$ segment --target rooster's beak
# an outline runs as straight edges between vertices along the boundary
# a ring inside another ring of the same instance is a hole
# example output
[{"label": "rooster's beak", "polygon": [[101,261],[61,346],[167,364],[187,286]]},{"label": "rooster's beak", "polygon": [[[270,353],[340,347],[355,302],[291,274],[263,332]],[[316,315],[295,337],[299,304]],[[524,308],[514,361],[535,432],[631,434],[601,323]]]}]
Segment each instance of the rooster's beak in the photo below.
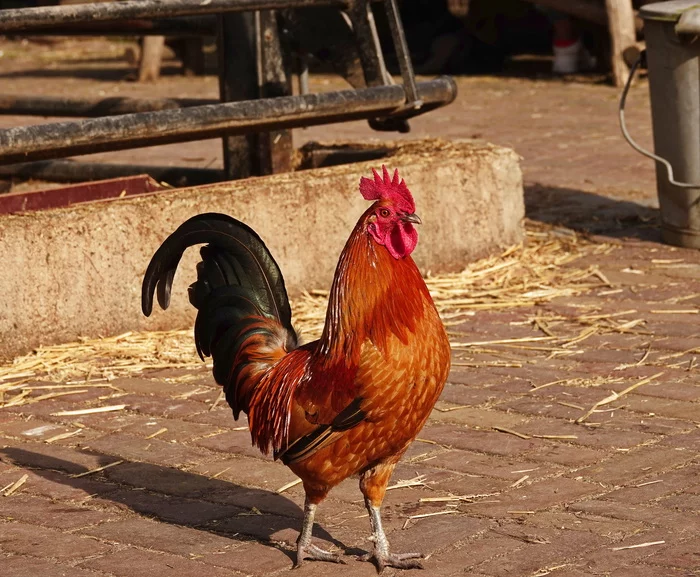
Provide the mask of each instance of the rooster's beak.
[{"label": "rooster's beak", "polygon": [[402,221],[408,222],[414,224],[422,224],[422,222],[420,218],[417,214],[407,214],[402,217]]}]

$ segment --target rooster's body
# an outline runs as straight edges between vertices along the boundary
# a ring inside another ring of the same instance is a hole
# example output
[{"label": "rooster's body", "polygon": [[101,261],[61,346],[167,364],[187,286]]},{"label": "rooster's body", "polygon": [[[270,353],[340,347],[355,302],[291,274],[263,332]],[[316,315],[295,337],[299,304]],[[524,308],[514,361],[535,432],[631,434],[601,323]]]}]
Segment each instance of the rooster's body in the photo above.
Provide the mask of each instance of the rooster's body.
[{"label": "rooster's body", "polygon": [[360,474],[360,485],[370,516],[375,542],[374,556],[381,570],[385,566],[417,567],[416,554],[390,555],[378,512],[395,465],[424,424],[446,382],[450,361],[449,342],[428,290],[410,254],[418,239],[412,224],[418,222],[410,193],[395,171],[393,181],[384,168],[384,178],[362,179],[360,190],[367,200],[377,200],[358,221],[341,255],[332,286],[323,334],[319,340],[299,347],[281,272],[261,240],[248,226],[222,214],[203,214],[189,220],[167,239],[153,257],[143,283],[143,312],[150,314],[156,284],[160,305],[168,307],[171,283],[181,255],[189,245],[208,243],[202,250],[197,282],[190,287],[190,300],[198,310],[194,335],[199,353],[213,356],[215,380],[222,385],[236,418],[242,410],[248,415],[252,440],[265,454],[271,450],[302,479],[306,495],[304,523],[298,544],[297,565],[305,558],[340,561],[339,557],[310,544],[315,508],[333,487],[351,475]]}]

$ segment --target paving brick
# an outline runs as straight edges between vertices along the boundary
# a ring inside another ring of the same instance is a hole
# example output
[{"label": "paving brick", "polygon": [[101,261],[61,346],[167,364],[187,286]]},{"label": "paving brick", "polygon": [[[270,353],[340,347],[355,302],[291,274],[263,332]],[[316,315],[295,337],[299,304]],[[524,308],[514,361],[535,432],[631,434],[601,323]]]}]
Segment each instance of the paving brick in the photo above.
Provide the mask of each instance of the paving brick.
[{"label": "paving brick", "polygon": [[[97,400],[105,394],[104,389],[92,388],[83,393],[68,395],[44,400],[40,402],[31,403],[6,407],[5,410],[18,415],[27,416],[44,416],[49,420],[53,420],[51,413],[67,410],[72,410],[89,406],[97,406],[103,403],[103,401]],[[30,396],[39,396],[47,391],[34,391]]]},{"label": "paving brick", "polygon": [[[219,533],[231,535],[239,535],[265,541],[273,540],[294,542],[298,536],[301,526],[302,517],[301,512],[297,518],[256,511],[246,511],[236,515],[210,522],[207,527]],[[329,536],[321,526],[317,526],[314,534],[325,538]]]},{"label": "paving brick", "polygon": [[418,519],[414,520],[405,530],[400,529],[392,532],[390,536],[390,542],[393,550],[399,552],[420,552],[427,555],[445,549],[448,545],[470,539],[487,530],[489,522],[483,519],[470,518],[464,515],[445,515]]},{"label": "paving brick", "polygon": [[[419,495],[416,495],[416,502],[418,498],[429,497],[437,497],[451,495],[459,495],[463,496],[474,495],[482,495],[496,493],[500,492],[504,490],[517,479],[522,477],[525,473],[517,473],[512,475],[510,480],[496,479],[489,477],[478,477],[470,475],[457,474],[439,482],[435,482],[429,481],[432,477],[428,474],[428,484],[429,490],[424,489]],[[526,473],[535,478],[540,471],[535,470]],[[443,507],[445,503],[437,503],[438,507]]]},{"label": "paving brick", "polygon": [[662,507],[678,512],[687,512],[697,514],[700,510],[700,495],[694,494],[680,494],[660,499],[657,504]]},{"label": "paving brick", "polygon": [[[604,574],[613,570],[623,568],[647,558],[656,552],[664,552],[674,540],[672,531],[660,529],[653,529],[635,535],[594,552],[586,554],[584,561],[589,571],[594,574]],[[618,550],[613,550],[613,548],[632,546],[657,541],[665,541],[665,543],[653,546]]]},{"label": "paving brick", "polygon": [[274,572],[291,568],[295,559],[293,552],[295,548],[283,549],[280,545],[255,542],[240,543],[234,548],[198,556],[197,560],[207,564],[239,571],[246,575],[261,576],[267,576]]},{"label": "paving brick", "polygon": [[214,397],[218,396],[219,389],[210,373],[202,375],[188,370],[178,377],[172,378],[142,378],[132,377],[115,379],[109,383],[113,386],[126,392],[141,395],[154,395],[172,399],[172,398],[188,394],[187,398],[192,398],[201,402],[203,395],[189,395],[206,388],[206,394]]},{"label": "paving brick", "polygon": [[691,431],[687,433],[670,436],[660,441],[659,445],[672,448],[675,450],[696,450],[700,441],[700,427],[695,426]]},{"label": "paving brick", "polygon": [[62,447],[58,445],[17,441],[0,449],[0,455],[17,465],[40,469],[50,469],[62,471],[73,474],[98,467],[105,464],[105,456],[98,453]]},{"label": "paving brick", "polygon": [[[665,375],[662,377],[663,381],[657,384],[651,383],[634,391],[635,396],[645,396],[675,400],[696,402],[700,401],[700,385],[694,380],[698,377],[691,377],[684,380],[682,377],[689,375],[687,371],[677,371],[676,378],[670,378]],[[697,347],[700,348],[700,340]]]},{"label": "paving brick", "polygon": [[252,446],[250,434],[249,430],[243,430],[239,431],[230,431],[216,435],[194,440],[190,443],[193,445],[220,452],[230,455],[235,454],[272,461],[272,457],[263,455],[257,448]]},{"label": "paving brick", "polygon": [[[81,415],[78,422],[92,430],[107,432],[119,431],[129,426],[139,424],[144,425],[148,422],[153,420],[153,417],[124,411],[117,411],[119,412],[87,415]],[[53,421],[64,425],[69,426],[75,422],[76,417],[54,417]]]},{"label": "paving brick", "polygon": [[43,559],[32,558],[23,556],[12,556],[8,557],[0,558],[0,564],[2,568],[3,577],[32,577],[36,576],[47,577],[100,577],[105,574],[75,567],[70,565],[62,564]]},{"label": "paving brick", "polygon": [[[609,573],[610,577],[660,577],[659,567],[646,565],[640,563],[616,569]],[[663,572],[663,577],[695,577],[693,573],[689,573],[685,570],[672,568],[668,567],[664,567]]]},{"label": "paving brick", "polygon": [[131,394],[119,397],[120,403],[127,405],[127,410],[138,413],[158,417],[182,417],[195,415],[208,410],[208,405],[189,399],[177,399]]},{"label": "paving brick", "polygon": [[645,562],[649,564],[697,571],[700,569],[700,550],[697,539],[693,539],[678,543],[673,543],[661,550],[657,552],[656,551],[646,558]]},{"label": "paving brick", "polygon": [[167,552],[185,556],[199,556],[211,553],[224,552],[240,543],[231,539],[217,535],[209,531],[161,523],[149,519],[133,517],[122,521],[106,523],[96,527],[92,527],[81,530],[82,534],[93,536],[101,540],[126,545],[131,545],[163,552]]},{"label": "paving brick", "polygon": [[434,557],[436,573],[450,575],[454,572],[464,573],[468,570],[470,576],[476,574],[473,568],[491,560],[505,558],[512,556],[519,555],[521,550],[525,547],[525,543],[517,539],[488,532],[483,537],[463,543],[459,543],[455,546],[444,551]]},{"label": "paving brick", "polygon": [[139,461],[146,461],[156,464],[174,467],[179,467],[198,464],[204,462],[217,460],[219,456],[211,452],[177,443],[166,442],[157,438],[147,439],[136,437],[122,433],[113,433],[90,441],[89,446],[91,450],[124,459]]},{"label": "paving brick", "polygon": [[554,530],[573,530],[590,532],[604,537],[613,541],[619,541],[630,536],[633,536],[644,530],[645,526],[643,522],[617,519],[606,517],[576,513],[566,510],[552,510],[539,512],[533,515],[524,515],[520,521],[525,531],[525,527],[536,527]]},{"label": "paving brick", "polygon": [[538,446],[534,440],[524,440],[514,436],[500,432],[490,431],[484,431],[446,425],[430,424],[421,433],[421,437],[435,441],[440,444],[466,450],[501,455],[524,455]]},{"label": "paving brick", "polygon": [[643,522],[649,527],[661,527],[670,529],[678,533],[679,538],[685,539],[690,535],[700,535],[700,518],[696,515],[689,515],[685,512],[676,512],[664,507],[649,504],[639,505],[632,505],[625,503],[617,503],[613,501],[606,501],[600,498],[567,504],[567,509],[572,511],[618,519]]},{"label": "paving brick", "polygon": [[500,532],[523,541],[524,545],[516,554],[506,555],[498,559],[486,562],[476,567],[476,571],[495,577],[510,577],[514,575],[530,575],[540,572],[544,573],[549,567],[570,563],[579,558],[587,551],[600,548],[607,542],[606,538],[583,531],[549,531],[544,529],[530,530],[518,530],[513,527],[509,527]]},{"label": "paving brick", "polygon": [[630,410],[647,414],[660,415],[666,417],[685,420],[695,422],[700,419],[700,403],[683,401],[662,399],[637,395],[633,395],[625,399],[625,405]]},{"label": "paving brick", "polygon": [[[581,445],[595,449],[615,450],[620,449],[628,450],[647,442],[653,442],[658,436],[642,432],[617,429],[604,425],[597,427],[589,427],[546,419],[524,425],[517,431],[530,435],[567,435],[573,437],[565,440],[568,444]],[[537,447],[540,451],[542,446],[549,446],[538,440]]]},{"label": "paving brick", "polygon": [[630,485],[607,494],[604,499],[624,503],[637,504],[659,499],[672,494],[683,491],[697,483],[700,476],[700,465],[691,465],[663,473],[658,473],[652,469],[643,482],[634,482]]},{"label": "paving brick", "polygon": [[209,477],[176,469],[148,463],[128,462],[104,471],[104,475],[111,482],[140,489],[146,489],[153,492],[179,497],[202,498],[215,491],[217,487],[230,485]]},{"label": "paving brick", "polygon": [[205,475],[217,475],[217,479],[227,480],[243,486],[255,487],[273,491],[297,479],[296,475],[288,468],[279,462],[273,462],[242,456],[238,456],[234,458],[220,460],[213,464],[200,464],[189,470]]},{"label": "paving brick", "polygon": [[581,446],[576,446],[563,443],[557,443],[559,444],[546,446],[536,453],[531,453],[528,458],[535,462],[554,463],[574,468],[582,467],[599,461],[604,458],[605,453]]},{"label": "paving brick", "polygon": [[327,577],[330,572],[336,571],[344,577],[374,577],[378,574],[373,563],[360,561],[350,556],[343,557],[347,565],[329,567],[327,563],[308,561],[303,564],[299,569],[295,569],[294,576],[305,577]]},{"label": "paving brick", "polygon": [[238,421],[234,420],[232,410],[225,403],[221,403],[215,408],[207,407],[206,411],[184,417],[184,420],[205,424],[208,424],[223,428],[233,429],[238,427],[247,426],[247,421],[244,414],[239,415]]},{"label": "paving brick", "polygon": [[431,414],[430,419],[431,423],[453,423],[468,426],[475,428],[486,429],[495,427],[516,428],[528,421],[528,418],[517,414],[511,414],[503,412],[480,408],[466,407],[462,407],[441,402],[437,404],[435,409]]},{"label": "paving brick", "polygon": [[220,568],[176,555],[126,548],[102,557],[83,562],[80,566],[122,577],[156,577],[177,575],[179,577],[200,577],[204,574],[208,577],[230,577],[237,574],[228,569]]},{"label": "paving brick", "polygon": [[696,456],[690,451],[672,451],[664,447],[644,447],[621,455],[617,457],[581,470],[576,473],[587,479],[603,483],[609,486],[621,486],[629,484],[637,480],[643,479],[691,461]]},{"label": "paving brick", "polygon": [[121,428],[121,432],[138,437],[145,438],[163,429],[168,429],[156,436],[160,441],[170,442],[186,443],[192,440],[225,432],[222,428],[206,424],[195,423],[171,418],[155,418],[151,417],[140,422],[131,424]]},{"label": "paving brick", "polygon": [[526,485],[506,492],[497,497],[498,502],[492,503],[474,503],[469,505],[469,511],[474,513],[491,517],[508,517],[512,514],[508,511],[534,511],[545,510],[551,507],[567,505],[586,496],[601,492],[601,487],[596,484],[559,477]]},{"label": "paving brick", "polygon": [[500,457],[456,449],[452,449],[438,455],[429,461],[430,465],[453,471],[470,474],[478,477],[483,476],[500,478],[509,480],[513,482],[520,478],[525,472],[540,475],[550,474],[558,470],[555,466],[540,462],[520,459],[516,456],[506,456]]},{"label": "paving brick", "polygon": [[[498,400],[501,395],[498,392],[488,388],[478,388],[461,384],[451,384],[452,382],[449,378],[447,383],[440,397],[441,401],[447,402],[453,405],[467,405],[473,407]],[[454,371],[451,376],[455,374]]]},{"label": "paving brick", "polygon": [[72,560],[104,554],[111,550],[110,546],[100,543],[91,538],[62,532],[47,528],[15,521],[3,523],[0,533],[0,547],[3,551],[40,558],[51,558],[61,560]]},{"label": "paving brick", "polygon": [[96,496],[90,500],[91,506],[127,512],[133,512],[152,517],[160,521],[185,526],[199,527],[218,519],[222,519],[245,511],[240,508],[231,505],[201,500],[183,498],[142,491],[117,488]]},{"label": "paving brick", "polygon": [[100,494],[111,491],[113,487],[107,486],[98,475],[81,478],[71,478],[67,473],[40,469],[34,470],[17,468],[0,475],[0,483],[4,486],[19,479],[22,475],[27,474],[28,478],[16,494],[28,494],[46,497],[58,501],[69,501],[81,503],[91,495]]},{"label": "paving brick", "polygon": [[3,499],[0,511],[0,519],[7,521],[15,521],[66,530],[70,530],[98,524],[110,519],[110,515],[106,512],[93,510],[88,508],[75,506],[65,503],[57,503],[44,498],[15,493],[11,496]]}]

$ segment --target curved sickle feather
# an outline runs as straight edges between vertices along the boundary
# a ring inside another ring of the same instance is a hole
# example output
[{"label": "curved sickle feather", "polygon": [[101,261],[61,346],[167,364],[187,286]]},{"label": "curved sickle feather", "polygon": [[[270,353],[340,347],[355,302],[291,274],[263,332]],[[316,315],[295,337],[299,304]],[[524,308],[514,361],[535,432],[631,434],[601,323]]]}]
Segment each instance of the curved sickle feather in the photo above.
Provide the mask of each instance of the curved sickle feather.
[{"label": "curved sickle feather", "polygon": [[250,283],[264,290],[266,296],[265,313],[277,318],[284,327],[291,328],[291,311],[283,278],[280,269],[262,240],[252,229],[243,223],[227,215],[216,213],[206,213],[190,218],[166,239],[153,256],[145,273],[142,288],[142,310],[145,316],[150,316],[153,306],[153,296],[156,291],[159,304],[164,310],[169,307],[172,284],[177,267],[185,250],[194,245],[207,244],[224,250],[236,261],[236,265],[243,268],[250,277]]}]

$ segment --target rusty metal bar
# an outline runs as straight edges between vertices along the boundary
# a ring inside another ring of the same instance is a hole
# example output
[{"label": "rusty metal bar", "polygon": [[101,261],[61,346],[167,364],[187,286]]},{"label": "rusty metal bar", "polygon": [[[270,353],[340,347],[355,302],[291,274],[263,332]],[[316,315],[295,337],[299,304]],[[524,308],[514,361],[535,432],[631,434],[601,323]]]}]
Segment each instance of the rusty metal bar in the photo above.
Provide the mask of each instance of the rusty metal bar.
[{"label": "rusty metal bar", "polygon": [[385,0],[385,5],[388,21],[392,36],[395,50],[399,65],[407,97],[406,109],[418,110],[422,105],[422,102],[418,98],[416,90],[416,81],[408,47],[399,12],[397,0]]},{"label": "rusty metal bar", "polygon": [[75,36],[139,36],[158,35],[186,37],[214,36],[216,32],[216,16],[207,15],[200,17],[191,17],[152,19],[140,19],[121,21],[84,22],[70,23],[53,27],[29,28],[26,35]]},{"label": "rusty metal bar", "polygon": [[97,117],[142,112],[165,110],[204,105],[215,104],[220,101],[212,99],[151,99],[120,97],[96,98],[70,98],[43,96],[22,96],[0,95],[0,114],[67,117]]},{"label": "rusty metal bar", "polygon": [[[393,85],[352,90],[226,103],[172,110],[131,114],[78,121],[11,128],[0,131],[0,163],[5,164],[158,144],[210,138],[223,135],[244,134],[390,115],[405,104],[406,99],[403,86]],[[453,102],[457,91],[455,82],[448,76],[417,84],[418,97],[425,103],[422,112]]]},{"label": "rusty metal bar", "polygon": [[118,2],[108,2],[0,10],[0,32],[21,31],[25,33],[34,30],[83,23],[95,23],[99,22],[184,16],[193,15],[218,14],[226,12],[240,12],[284,8],[296,8],[328,5],[342,7],[346,5],[345,0],[166,0],[126,0]]}]

